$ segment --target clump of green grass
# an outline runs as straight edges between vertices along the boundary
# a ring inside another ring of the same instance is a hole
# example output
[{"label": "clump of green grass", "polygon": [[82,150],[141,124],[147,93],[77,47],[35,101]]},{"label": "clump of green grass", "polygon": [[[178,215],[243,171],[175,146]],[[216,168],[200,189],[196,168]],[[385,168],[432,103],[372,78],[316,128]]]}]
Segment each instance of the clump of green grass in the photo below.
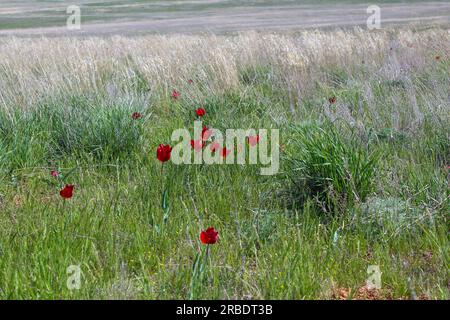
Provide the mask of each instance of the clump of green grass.
[{"label": "clump of green grass", "polygon": [[77,99],[66,105],[60,105],[65,102],[44,104],[23,112],[15,112],[8,117],[4,116],[0,130],[3,134],[0,138],[0,148],[6,151],[2,154],[7,160],[1,164],[8,165],[6,169],[10,170],[49,164],[65,157],[74,157],[78,159],[85,157],[97,159],[97,161],[132,160],[142,141],[143,131],[142,121],[131,119],[132,110],[129,106],[96,104],[92,102],[81,101]]},{"label": "clump of green grass", "polygon": [[356,202],[364,201],[374,189],[374,181],[379,153],[371,151],[361,145],[354,137],[346,138],[331,125],[308,124],[292,127],[292,135],[290,139],[290,151],[286,156],[289,166],[286,173],[291,181],[292,194],[294,203],[301,204],[308,198],[314,198],[323,210],[330,213],[339,213]]}]

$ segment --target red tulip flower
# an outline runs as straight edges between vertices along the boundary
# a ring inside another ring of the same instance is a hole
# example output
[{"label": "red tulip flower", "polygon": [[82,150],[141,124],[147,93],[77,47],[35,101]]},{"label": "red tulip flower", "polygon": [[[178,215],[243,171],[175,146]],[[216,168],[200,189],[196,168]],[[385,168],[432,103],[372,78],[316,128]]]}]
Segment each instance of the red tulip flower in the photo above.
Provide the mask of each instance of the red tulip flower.
[{"label": "red tulip flower", "polygon": [[196,140],[191,140],[190,143],[192,148],[197,152],[201,151],[203,147],[204,149],[205,145],[207,144],[200,139]]},{"label": "red tulip flower", "polygon": [[157,149],[157,159],[163,163],[169,160],[171,155],[172,147],[169,145],[160,144]]},{"label": "red tulip flower", "polygon": [[248,139],[249,145],[253,147],[254,146],[257,144],[258,144],[260,138],[259,135],[254,135],[256,136],[249,136]]},{"label": "red tulip flower", "polygon": [[58,171],[54,170],[53,169],[50,173],[52,177],[56,177],[55,178],[59,176],[59,175]]},{"label": "red tulip flower", "polygon": [[202,131],[202,139],[205,141],[209,139],[213,132],[213,131],[205,126],[203,126]]},{"label": "red tulip flower", "polygon": [[230,154],[231,150],[228,150],[225,146],[222,150],[221,155],[224,159],[225,158]]},{"label": "red tulip flower", "polygon": [[214,244],[217,242],[218,238],[218,232],[212,227],[210,227],[205,230],[204,232],[203,229],[200,234],[200,239],[203,244]]},{"label": "red tulip flower", "polygon": [[195,111],[197,115],[197,116],[202,117],[206,114],[206,112],[204,108],[199,108],[195,110]]},{"label": "red tulip flower", "polygon": [[173,90],[172,95],[171,95],[174,100],[177,100],[180,96],[181,95],[177,90]]},{"label": "red tulip flower", "polygon": [[330,104],[335,104],[337,100],[337,99],[334,95],[332,98],[331,96],[328,100]]},{"label": "red tulip flower", "polygon": [[60,196],[64,199],[70,199],[73,195],[73,193],[74,185],[68,184],[66,185],[65,185],[63,189],[60,190]]},{"label": "red tulip flower", "polygon": [[214,142],[210,144],[210,148],[211,152],[216,152],[219,148],[220,147],[219,143],[215,142]]},{"label": "red tulip flower", "polygon": [[141,114],[138,112],[134,112],[132,115],[132,119],[136,120],[141,118]]}]

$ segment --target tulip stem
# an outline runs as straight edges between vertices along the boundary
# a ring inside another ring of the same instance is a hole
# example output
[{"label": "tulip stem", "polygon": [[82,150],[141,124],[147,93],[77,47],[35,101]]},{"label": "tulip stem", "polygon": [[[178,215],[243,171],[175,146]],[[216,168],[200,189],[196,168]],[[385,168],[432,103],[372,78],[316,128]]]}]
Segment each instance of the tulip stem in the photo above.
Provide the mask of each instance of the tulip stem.
[{"label": "tulip stem", "polygon": [[66,199],[63,198],[62,206],[61,210],[63,215],[65,212],[65,207]]},{"label": "tulip stem", "polygon": [[210,246],[208,243],[206,247],[205,262],[205,267],[207,267],[208,272],[211,272],[211,267],[210,269],[211,264],[210,251]]},{"label": "tulip stem", "polygon": [[208,245],[207,243],[206,250],[206,260],[209,261],[210,247],[209,243]]},{"label": "tulip stem", "polygon": [[160,173],[162,177],[161,178],[161,191],[163,195],[164,192],[164,179],[163,181],[164,174],[163,176],[164,170],[164,162],[163,161],[161,165],[161,169]]},{"label": "tulip stem", "polygon": [[[161,206],[163,213],[163,222],[164,222],[164,218],[165,212],[164,214],[165,206],[165,187],[164,174],[163,176],[164,170],[164,162],[162,162],[161,167],[161,196]],[[162,224],[164,225],[164,223]]]}]

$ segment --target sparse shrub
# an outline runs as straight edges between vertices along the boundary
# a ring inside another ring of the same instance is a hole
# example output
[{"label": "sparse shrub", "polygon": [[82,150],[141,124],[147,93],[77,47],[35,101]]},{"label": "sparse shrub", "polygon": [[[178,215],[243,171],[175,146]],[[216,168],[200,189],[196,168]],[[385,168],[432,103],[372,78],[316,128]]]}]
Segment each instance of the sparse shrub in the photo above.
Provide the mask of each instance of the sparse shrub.
[{"label": "sparse shrub", "polygon": [[339,212],[350,204],[358,201],[364,201],[373,190],[378,154],[374,152],[370,152],[359,144],[355,138],[344,139],[334,127],[326,125],[322,127],[313,123],[292,127],[292,137],[286,159],[288,163],[287,175],[291,181],[290,190],[292,204],[296,205],[301,204],[308,198],[315,198],[318,204],[324,211],[332,213]]},{"label": "sparse shrub", "polygon": [[[428,219],[430,218],[425,215],[421,211],[414,207],[408,202],[397,198],[375,198],[368,198],[367,201],[361,205],[360,209],[362,210],[360,227],[363,226],[366,231],[366,236],[369,238],[379,235],[383,236],[387,234],[391,236],[398,234],[404,231],[409,231],[416,230],[417,225],[429,220]],[[376,237],[381,239],[384,237]]]},{"label": "sparse shrub", "polygon": [[242,228],[243,236],[246,240],[247,243],[257,243],[261,244],[271,242],[275,237],[277,226],[279,226],[278,221],[281,212],[265,210],[261,210],[256,214],[252,217],[251,223],[245,224],[246,228]]}]

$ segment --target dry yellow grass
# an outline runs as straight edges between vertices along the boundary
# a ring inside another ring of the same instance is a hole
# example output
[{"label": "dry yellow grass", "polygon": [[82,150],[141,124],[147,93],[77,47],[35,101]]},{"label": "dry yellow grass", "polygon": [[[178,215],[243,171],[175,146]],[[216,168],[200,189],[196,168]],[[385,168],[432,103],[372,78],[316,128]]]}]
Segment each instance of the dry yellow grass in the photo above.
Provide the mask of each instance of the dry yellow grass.
[{"label": "dry yellow grass", "polygon": [[288,35],[248,32],[233,36],[217,36],[209,34],[192,36],[180,35],[152,35],[139,37],[83,38],[0,38],[0,102],[2,106],[26,107],[34,104],[42,98],[91,92],[99,94],[106,92],[128,97],[135,94],[129,83],[135,80],[137,75],[144,78],[151,90],[149,95],[165,93],[173,87],[184,85],[187,79],[193,78],[203,86],[203,92],[217,93],[238,86],[239,69],[269,65],[280,75],[280,80],[300,96],[311,85],[324,74],[320,70],[337,67],[349,71],[363,64],[376,75],[391,80],[406,76],[413,71],[419,71],[434,59],[434,55],[446,56],[450,53],[449,29],[436,28],[420,31],[387,29],[373,32],[361,29],[349,31],[307,31]]}]

